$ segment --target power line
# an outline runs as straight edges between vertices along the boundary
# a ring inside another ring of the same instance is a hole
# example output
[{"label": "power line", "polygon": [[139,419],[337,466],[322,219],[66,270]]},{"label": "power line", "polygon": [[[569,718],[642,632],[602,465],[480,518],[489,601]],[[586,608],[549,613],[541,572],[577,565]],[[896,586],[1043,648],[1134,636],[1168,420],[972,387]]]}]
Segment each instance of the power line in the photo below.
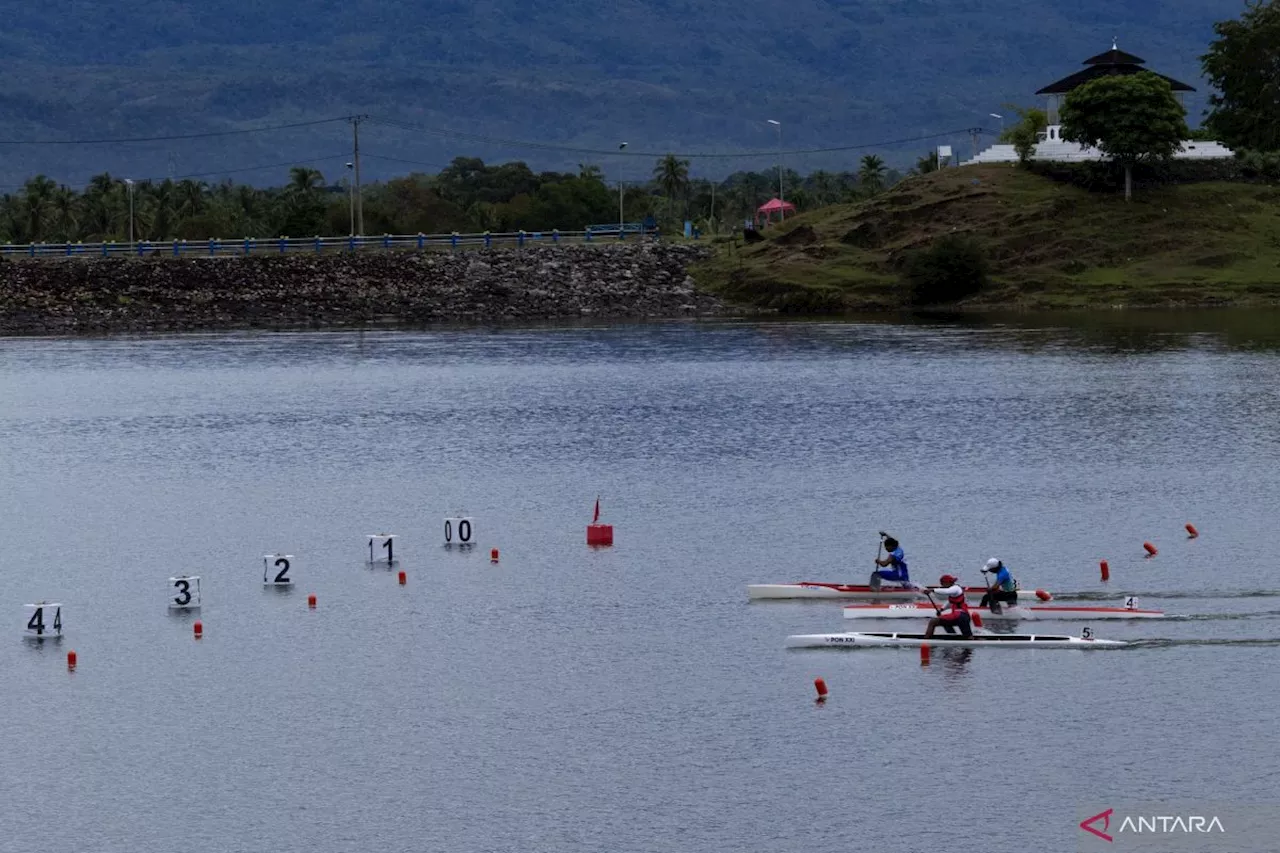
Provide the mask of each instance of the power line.
[{"label": "power line", "polygon": [[0,145],[14,146],[33,145],[95,145],[141,143],[198,139],[273,132],[347,121],[347,116],[308,121],[241,129],[184,134],[141,137],[130,137],[64,140],[12,140],[0,139]]},{"label": "power line", "polygon": [[409,165],[422,166],[442,170],[448,168],[448,165],[435,163],[391,157],[380,155],[370,154],[366,152],[362,155],[369,159],[378,160]]},{"label": "power line", "polygon": [[[632,150],[597,149],[510,139],[456,131],[434,129],[376,117],[371,117],[370,121],[377,124],[404,130],[436,136],[510,147],[606,156],[661,158],[673,152],[655,152]],[[787,150],[782,151],[782,155],[798,155],[836,153],[887,147],[970,133],[971,127],[863,144]],[[739,152],[700,152],[674,153],[676,157],[687,159],[742,159],[775,158],[780,154],[777,148],[772,150]]]}]

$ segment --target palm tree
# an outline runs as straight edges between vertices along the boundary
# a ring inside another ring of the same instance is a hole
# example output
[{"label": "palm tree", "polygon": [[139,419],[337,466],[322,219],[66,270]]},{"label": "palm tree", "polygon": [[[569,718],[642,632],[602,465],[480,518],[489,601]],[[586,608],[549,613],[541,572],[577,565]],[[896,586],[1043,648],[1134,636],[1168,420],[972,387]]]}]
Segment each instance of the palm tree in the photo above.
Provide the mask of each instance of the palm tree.
[{"label": "palm tree", "polygon": [[914,170],[920,174],[925,174],[939,170],[939,159],[936,149],[924,157],[918,159]]},{"label": "palm tree", "polygon": [[886,168],[882,159],[875,155],[866,155],[861,160],[859,172],[859,179],[863,187],[873,194],[882,189]]},{"label": "palm tree", "polygon": [[41,174],[27,181],[23,189],[23,225],[29,243],[45,240],[46,218],[52,207],[53,196],[58,186],[54,181]]},{"label": "palm tree", "polygon": [[308,195],[323,185],[324,179],[322,173],[317,169],[299,166],[290,168],[290,175],[289,190],[293,192]]},{"label": "palm tree", "polygon": [[679,159],[673,154],[668,154],[660,160],[653,170],[653,177],[667,200],[667,217],[671,216],[671,202],[678,195],[683,195],[689,186],[689,161]]},{"label": "palm tree", "polygon": [[60,241],[69,242],[75,239],[79,226],[79,211],[80,205],[79,198],[75,191],[62,184],[54,193],[51,203],[54,227],[54,232]]},{"label": "palm tree", "polygon": [[582,164],[578,164],[579,169],[579,173],[578,177],[583,180],[592,180],[603,181],[604,176],[602,170],[598,165],[592,164]]},{"label": "palm tree", "polygon": [[835,178],[831,173],[823,170],[818,170],[810,174],[808,182],[813,201],[818,206],[823,206],[831,204],[838,199],[839,193]]},{"label": "palm tree", "polygon": [[177,213],[180,218],[189,218],[199,215],[205,207],[205,198],[207,187],[205,182],[186,179],[177,184]]}]

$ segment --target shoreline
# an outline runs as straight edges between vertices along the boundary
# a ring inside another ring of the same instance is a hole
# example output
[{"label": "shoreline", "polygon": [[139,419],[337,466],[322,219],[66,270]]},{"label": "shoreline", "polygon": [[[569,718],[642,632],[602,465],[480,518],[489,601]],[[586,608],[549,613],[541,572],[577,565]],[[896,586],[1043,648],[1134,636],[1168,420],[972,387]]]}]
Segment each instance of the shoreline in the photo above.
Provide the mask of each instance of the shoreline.
[{"label": "shoreline", "polygon": [[637,243],[587,247],[575,246],[504,248],[448,253],[434,251],[356,254],[260,256],[208,258],[129,258],[45,260],[7,260],[0,264],[0,336],[125,334],[212,331],[304,331],[328,329],[388,329],[442,325],[490,325],[565,320],[632,320],[738,316],[746,312],[695,286],[688,270],[710,253],[701,246]]}]

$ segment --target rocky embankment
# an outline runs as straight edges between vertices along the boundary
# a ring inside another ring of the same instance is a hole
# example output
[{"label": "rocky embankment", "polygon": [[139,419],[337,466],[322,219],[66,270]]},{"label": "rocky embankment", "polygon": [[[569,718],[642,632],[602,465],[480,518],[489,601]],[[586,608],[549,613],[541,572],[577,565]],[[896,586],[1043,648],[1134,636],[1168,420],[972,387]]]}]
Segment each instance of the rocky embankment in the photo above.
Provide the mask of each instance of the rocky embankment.
[{"label": "rocky embankment", "polygon": [[672,317],[725,313],[726,307],[714,296],[696,291],[687,268],[706,254],[698,247],[634,243],[629,245],[561,246],[458,252],[376,252],[353,254],[193,258],[4,260],[0,265],[0,333],[62,333],[235,328],[281,328],[539,320],[563,318],[623,318]]}]

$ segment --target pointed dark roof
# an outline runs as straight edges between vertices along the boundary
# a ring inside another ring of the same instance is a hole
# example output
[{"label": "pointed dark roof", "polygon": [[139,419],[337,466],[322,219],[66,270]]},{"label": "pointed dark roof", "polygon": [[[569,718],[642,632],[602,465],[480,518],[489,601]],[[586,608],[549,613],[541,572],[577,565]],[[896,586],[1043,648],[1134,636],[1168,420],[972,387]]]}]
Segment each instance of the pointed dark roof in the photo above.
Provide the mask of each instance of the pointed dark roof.
[{"label": "pointed dark roof", "polygon": [[1110,50],[1085,60],[1083,64],[1088,65],[1107,65],[1130,64],[1140,65],[1145,64],[1145,60],[1134,55],[1120,50],[1114,44]]},{"label": "pointed dark roof", "polygon": [[[1084,61],[1085,69],[1046,86],[1037,91],[1036,95],[1052,95],[1065,94],[1083,84],[1102,77],[1132,75],[1148,70],[1142,67],[1146,60],[1120,50],[1114,43],[1110,50]],[[1170,84],[1174,92],[1195,92],[1193,87],[1165,75],[1156,74]]]}]

